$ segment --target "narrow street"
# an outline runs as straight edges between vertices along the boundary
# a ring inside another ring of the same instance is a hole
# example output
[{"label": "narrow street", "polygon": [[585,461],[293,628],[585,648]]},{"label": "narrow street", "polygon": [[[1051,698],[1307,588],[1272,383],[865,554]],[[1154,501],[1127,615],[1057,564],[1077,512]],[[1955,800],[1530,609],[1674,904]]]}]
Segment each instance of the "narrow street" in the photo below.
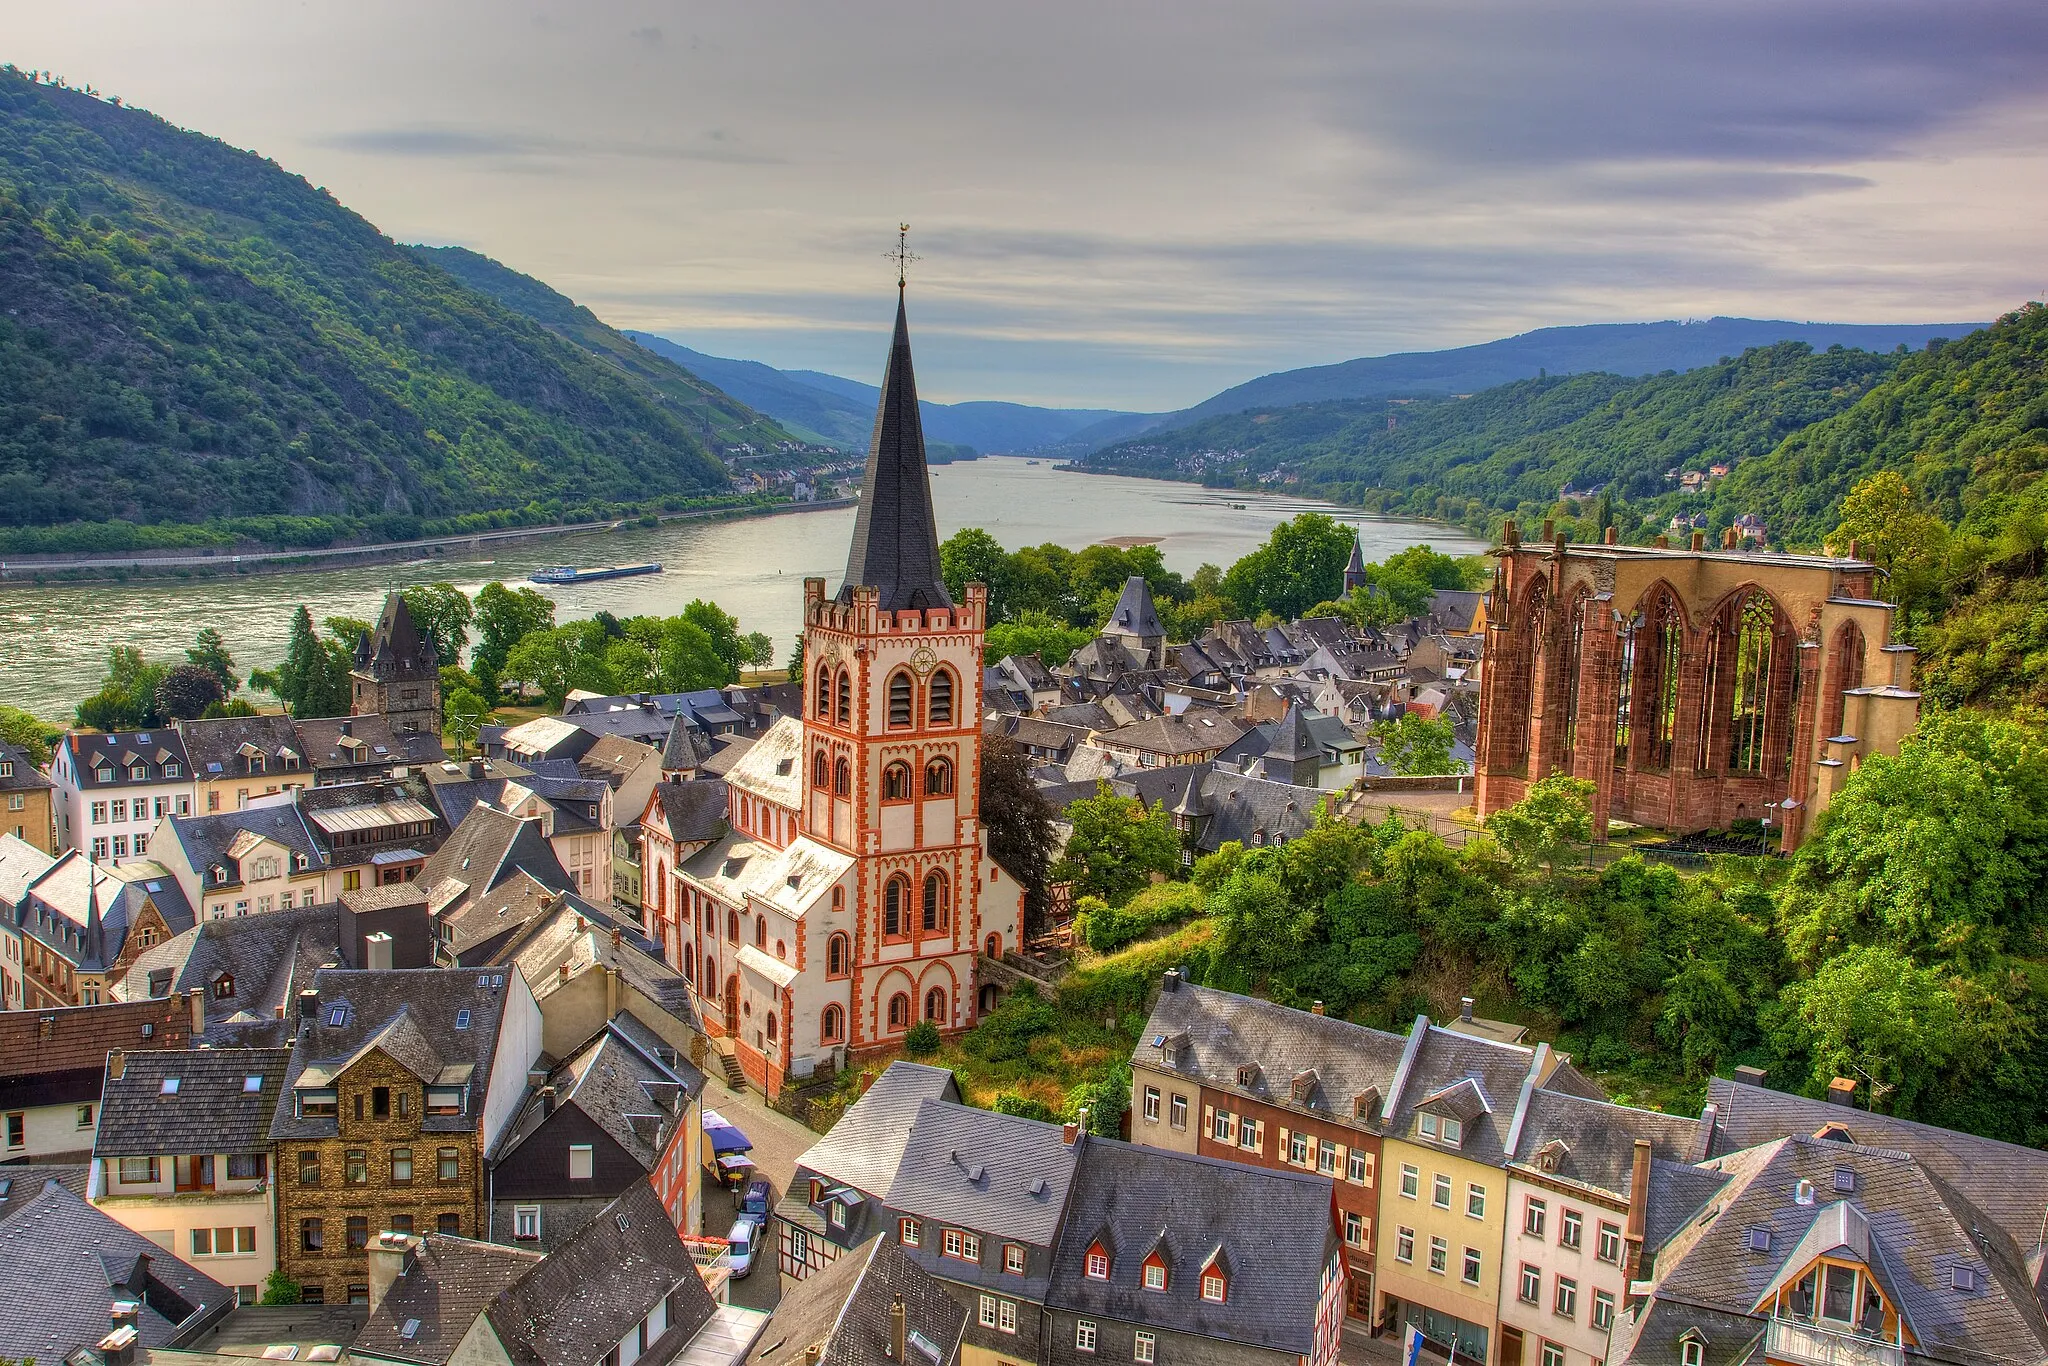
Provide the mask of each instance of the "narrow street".
[{"label": "narrow street", "polygon": [[[755,1089],[733,1092],[713,1068],[708,1070],[703,1104],[742,1130],[755,1145],[751,1153],[759,1175],[771,1181],[778,1197],[787,1187],[799,1158],[820,1136],[794,1119],[770,1108]],[[754,1273],[731,1283],[731,1303],[754,1309],[772,1309],[779,1301],[781,1288],[771,1245],[765,1246]],[[738,1196],[727,1194],[707,1181],[703,1203],[703,1234],[724,1237],[729,1232],[737,1210]]]}]

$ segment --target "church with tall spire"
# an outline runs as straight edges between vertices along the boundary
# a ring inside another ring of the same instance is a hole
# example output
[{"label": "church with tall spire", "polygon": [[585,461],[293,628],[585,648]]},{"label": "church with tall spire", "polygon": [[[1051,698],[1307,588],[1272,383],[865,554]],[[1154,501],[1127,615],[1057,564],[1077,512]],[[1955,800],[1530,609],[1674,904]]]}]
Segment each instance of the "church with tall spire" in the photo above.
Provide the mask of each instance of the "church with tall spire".
[{"label": "church with tall spire", "polygon": [[804,581],[803,714],[774,724],[727,775],[728,832],[669,869],[649,867],[651,931],[692,985],[704,1030],[734,1071],[772,1096],[787,1083],[899,1045],[913,1026],[928,1022],[946,1037],[964,1031],[995,1003],[979,964],[1021,948],[1024,888],[990,858],[979,814],[981,663],[988,604],[986,585],[966,583],[956,601],[942,574],[901,276],[898,307],[845,577],[834,593],[820,577]]}]

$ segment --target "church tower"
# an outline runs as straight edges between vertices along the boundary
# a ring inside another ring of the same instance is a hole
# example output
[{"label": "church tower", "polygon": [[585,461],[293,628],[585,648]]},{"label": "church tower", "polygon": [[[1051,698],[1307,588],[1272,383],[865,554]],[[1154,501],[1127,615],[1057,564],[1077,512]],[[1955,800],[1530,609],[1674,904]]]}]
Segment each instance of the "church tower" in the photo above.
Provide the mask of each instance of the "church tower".
[{"label": "church tower", "polygon": [[918,1021],[929,1020],[945,1033],[967,1027],[975,1017],[975,953],[1017,948],[1014,913],[986,927],[981,913],[986,875],[978,808],[982,650],[987,604],[986,586],[970,583],[957,603],[943,581],[904,305],[901,296],[844,583],[833,598],[820,578],[805,581],[804,834],[851,857],[855,918],[849,1043],[854,1050],[885,1043]]},{"label": "church tower", "polygon": [[439,735],[443,726],[438,659],[432,639],[419,633],[401,594],[390,593],[375,629],[359,639],[352,675],[351,715],[385,715],[394,733],[422,732]]}]

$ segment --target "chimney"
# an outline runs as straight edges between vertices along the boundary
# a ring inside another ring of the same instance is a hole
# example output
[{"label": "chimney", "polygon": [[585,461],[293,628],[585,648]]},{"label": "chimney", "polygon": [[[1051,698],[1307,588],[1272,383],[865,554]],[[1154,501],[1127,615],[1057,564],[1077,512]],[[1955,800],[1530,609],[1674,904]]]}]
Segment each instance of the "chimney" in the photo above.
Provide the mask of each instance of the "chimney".
[{"label": "chimney", "polygon": [[299,992],[298,996],[299,1016],[302,1024],[309,1024],[317,1018],[319,1010],[319,994],[316,989],[308,988]]},{"label": "chimney", "polygon": [[1765,1069],[1749,1065],[1741,1065],[1733,1069],[1732,1079],[1735,1084],[1762,1088],[1764,1084]]},{"label": "chimney", "polygon": [[1312,1002],[1311,1013],[1317,1016],[1321,1016],[1325,1015],[1325,1003],[1321,1000],[1316,1000]]},{"label": "chimney", "polygon": [[133,1366],[138,1335],[136,1327],[132,1323],[112,1330],[97,1344],[97,1349],[107,1366]]},{"label": "chimney", "polygon": [[1460,1020],[1465,1023],[1471,1023],[1474,1017],[1473,1012],[1476,998],[1469,996],[1462,996],[1460,1002]]},{"label": "chimney", "polygon": [[108,1053],[106,1068],[106,1079],[111,1082],[120,1081],[124,1075],[125,1065],[125,1058],[124,1051],[120,1049],[113,1049]]},{"label": "chimney", "polygon": [[371,1242],[368,1253],[369,1309],[373,1313],[397,1279],[402,1276],[420,1240],[410,1235],[384,1230]]},{"label": "chimney", "polygon": [[1829,1103],[1847,1107],[1853,1107],[1856,1087],[1856,1083],[1853,1079],[1836,1076],[1828,1083],[1826,1099]]},{"label": "chimney", "polygon": [[907,1324],[904,1297],[900,1292],[892,1297],[890,1312],[890,1358],[900,1363],[904,1361],[907,1347]]},{"label": "chimney", "polygon": [[1696,553],[1704,551],[1705,547],[1705,532],[1700,530],[1694,530],[1691,534],[1691,550]]},{"label": "chimney", "polygon": [[374,971],[389,971],[393,969],[393,939],[389,933],[380,931],[367,936],[364,942],[365,947],[364,968]]}]

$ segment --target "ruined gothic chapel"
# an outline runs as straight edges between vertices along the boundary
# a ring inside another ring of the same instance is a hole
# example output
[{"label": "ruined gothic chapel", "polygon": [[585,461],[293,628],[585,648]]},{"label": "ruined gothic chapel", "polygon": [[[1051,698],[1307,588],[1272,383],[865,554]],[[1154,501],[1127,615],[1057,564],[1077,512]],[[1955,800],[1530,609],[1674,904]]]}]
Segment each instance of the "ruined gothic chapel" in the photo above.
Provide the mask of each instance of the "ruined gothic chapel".
[{"label": "ruined gothic chapel", "polygon": [[1918,719],[1911,647],[1891,642],[1894,606],[1879,596],[1876,566],[1855,557],[1750,553],[1729,542],[1712,551],[1696,533],[1690,547],[1550,544],[1524,545],[1508,522],[1489,601],[1476,766],[1476,811],[1483,818],[1519,800],[1534,782],[1558,773],[1592,782],[1594,829],[1604,839],[1610,818],[1681,832],[1724,830],[1739,821],[1757,821],[1795,848],[1855,767],[1871,753],[1893,753]]},{"label": "ruined gothic chapel", "polygon": [[968,1028],[993,1001],[979,964],[1019,948],[1024,889],[989,857],[978,811],[982,658],[988,590],[970,583],[956,602],[943,580],[904,304],[901,293],[846,573],[835,595],[820,578],[804,583],[804,714],[779,720],[734,767],[727,777],[729,832],[678,866],[665,945],[690,982],[712,1044],[772,1096],[786,1081],[895,1042],[922,1020],[948,1035]]}]

